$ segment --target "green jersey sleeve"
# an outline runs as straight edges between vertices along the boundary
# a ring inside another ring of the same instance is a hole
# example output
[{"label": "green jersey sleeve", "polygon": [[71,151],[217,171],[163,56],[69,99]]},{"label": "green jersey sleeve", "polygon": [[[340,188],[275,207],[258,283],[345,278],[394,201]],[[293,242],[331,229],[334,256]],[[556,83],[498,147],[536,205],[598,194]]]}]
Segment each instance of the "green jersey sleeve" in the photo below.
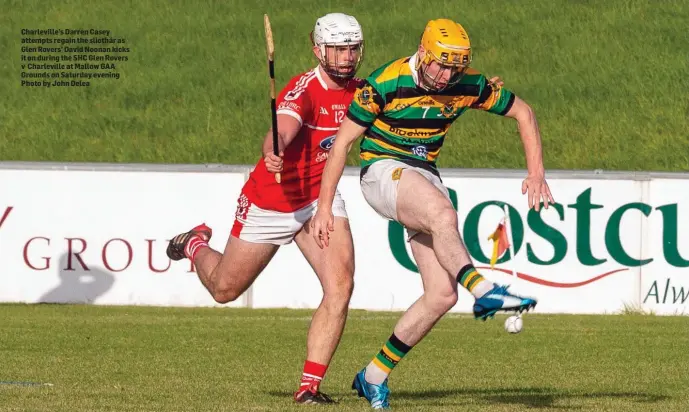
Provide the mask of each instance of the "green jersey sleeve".
[{"label": "green jersey sleeve", "polygon": [[373,80],[372,76],[362,82],[362,83],[356,90],[348,110],[347,117],[361,126],[366,127],[373,123],[376,118],[382,111],[385,105],[384,95],[380,89],[380,86]]},{"label": "green jersey sleeve", "polygon": [[488,81],[488,80],[484,75],[480,75],[479,84],[480,91],[478,99],[471,105],[471,108],[486,111],[503,116],[510,110],[515,99],[515,95],[510,91],[501,87],[492,85]]}]

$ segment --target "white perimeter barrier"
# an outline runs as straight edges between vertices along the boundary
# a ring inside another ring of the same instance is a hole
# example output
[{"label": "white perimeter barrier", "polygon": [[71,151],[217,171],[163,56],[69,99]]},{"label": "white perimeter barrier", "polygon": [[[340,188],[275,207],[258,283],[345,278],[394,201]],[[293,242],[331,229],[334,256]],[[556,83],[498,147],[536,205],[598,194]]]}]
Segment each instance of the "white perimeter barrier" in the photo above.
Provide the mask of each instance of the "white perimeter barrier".
[{"label": "white perimeter barrier", "polygon": [[[165,253],[167,239],[204,221],[215,230],[211,246],[222,251],[232,225],[238,196],[251,168],[247,166],[202,166],[25,163],[0,162],[0,302],[76,302],[109,305],[218,306],[201,285],[188,260],[170,262]],[[456,194],[460,230],[478,267],[491,280],[512,285],[514,291],[539,298],[538,313],[615,313],[628,308],[650,310],[660,314],[686,314],[689,302],[689,174],[550,171],[548,177],[557,205],[539,213],[528,210],[526,196],[521,194],[522,171],[442,169],[445,184]],[[400,227],[379,217],[362,198],[358,181],[358,168],[348,168],[339,186],[346,203],[354,236],[356,263],[355,286],[351,309],[404,310],[421,295],[421,281]],[[263,308],[315,308],[323,295],[316,277],[293,243],[282,248],[262,275],[239,300],[223,306]],[[505,203],[510,211],[516,257],[506,253],[493,270],[487,268],[493,244],[487,239],[502,217]],[[473,299],[463,289],[454,312],[470,312]]]}]

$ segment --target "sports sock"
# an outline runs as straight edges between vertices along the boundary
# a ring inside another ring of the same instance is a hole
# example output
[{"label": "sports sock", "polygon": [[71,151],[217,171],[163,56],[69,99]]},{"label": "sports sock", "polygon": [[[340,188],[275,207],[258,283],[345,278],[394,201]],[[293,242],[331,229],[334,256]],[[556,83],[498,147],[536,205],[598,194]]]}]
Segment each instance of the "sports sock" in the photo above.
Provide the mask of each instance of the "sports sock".
[{"label": "sports sock", "polygon": [[312,389],[314,391],[318,391],[319,386],[326,372],[328,366],[306,360],[304,364],[303,372],[299,390],[298,393],[308,389]]},{"label": "sports sock", "polygon": [[187,258],[194,262],[197,253],[204,247],[209,247],[208,243],[199,236],[193,236],[187,243],[184,252]]},{"label": "sports sock", "polygon": [[366,368],[365,376],[365,380],[369,383],[377,385],[383,383],[393,369],[398,363],[412,348],[399,340],[394,333],[383,346],[379,353],[373,359]]},{"label": "sports sock", "polygon": [[495,287],[493,283],[481,276],[472,264],[467,264],[460,270],[457,276],[457,282],[469,291],[476,298],[480,298]]}]

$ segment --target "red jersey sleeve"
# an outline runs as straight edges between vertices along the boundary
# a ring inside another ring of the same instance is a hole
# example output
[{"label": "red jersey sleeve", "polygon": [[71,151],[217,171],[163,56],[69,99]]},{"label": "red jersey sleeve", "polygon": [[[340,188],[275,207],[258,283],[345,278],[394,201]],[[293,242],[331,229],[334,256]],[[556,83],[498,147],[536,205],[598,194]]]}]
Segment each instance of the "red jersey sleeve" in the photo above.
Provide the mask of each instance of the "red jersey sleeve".
[{"label": "red jersey sleeve", "polygon": [[310,96],[307,87],[309,83],[316,74],[312,71],[293,77],[279,94],[276,100],[277,114],[285,114],[293,117],[298,120],[301,126],[312,118],[312,106]]}]

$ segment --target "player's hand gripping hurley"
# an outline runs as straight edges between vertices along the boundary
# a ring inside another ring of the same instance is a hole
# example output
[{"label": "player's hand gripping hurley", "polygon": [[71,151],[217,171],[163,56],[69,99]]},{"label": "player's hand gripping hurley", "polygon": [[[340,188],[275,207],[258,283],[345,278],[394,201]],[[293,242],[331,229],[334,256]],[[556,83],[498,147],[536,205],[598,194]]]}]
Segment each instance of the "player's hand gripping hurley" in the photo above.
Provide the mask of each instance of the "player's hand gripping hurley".
[{"label": "player's hand gripping hurley", "polygon": [[[270,79],[271,114],[272,122],[273,152],[275,156],[279,156],[278,137],[276,105],[276,97],[274,71],[274,45],[271,26],[269,18],[267,14],[264,14],[264,25],[268,59],[268,64]],[[281,181],[281,175],[279,171],[275,175],[276,180],[279,184]]]}]

